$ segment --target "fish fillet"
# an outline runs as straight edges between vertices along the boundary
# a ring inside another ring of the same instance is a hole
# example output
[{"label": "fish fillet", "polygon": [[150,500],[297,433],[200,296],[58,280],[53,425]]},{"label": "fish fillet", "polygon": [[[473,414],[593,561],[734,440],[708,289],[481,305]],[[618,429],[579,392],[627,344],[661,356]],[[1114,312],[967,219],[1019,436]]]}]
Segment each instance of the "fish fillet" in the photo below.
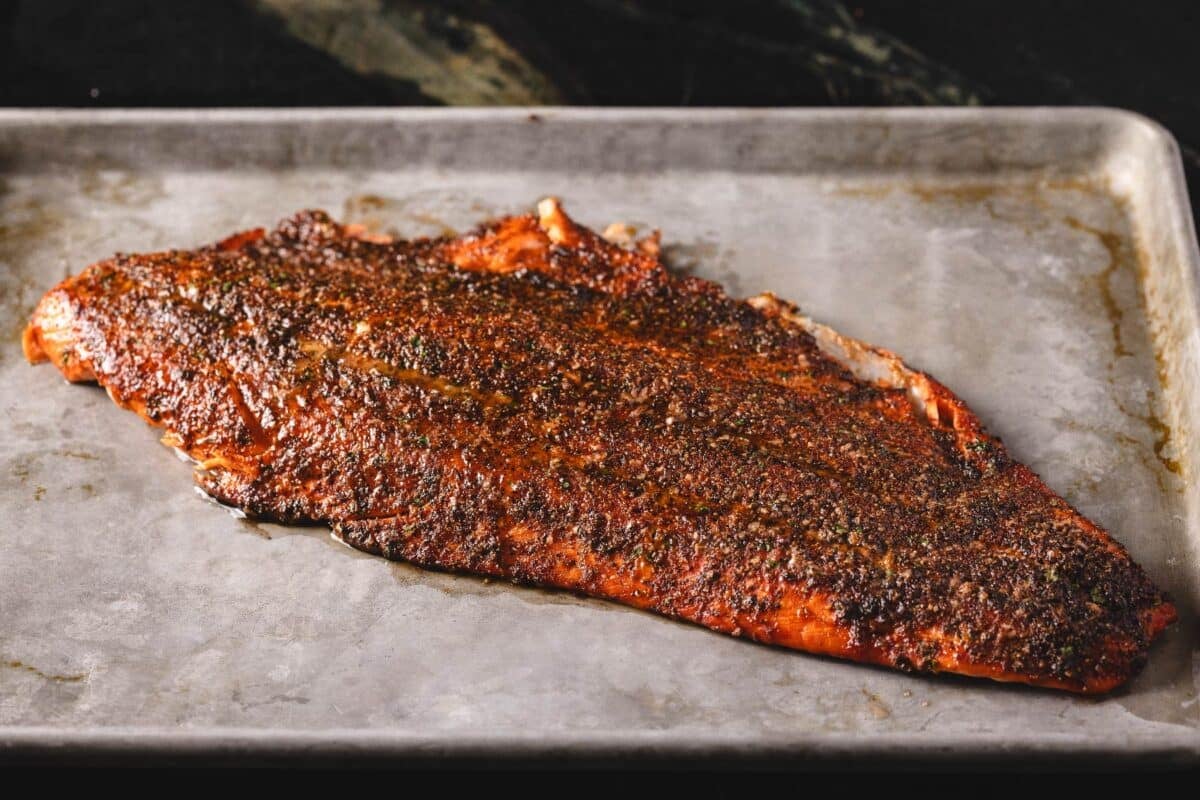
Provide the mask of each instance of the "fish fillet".
[{"label": "fish fillet", "polygon": [[166,429],[163,441],[198,461],[194,480],[210,496],[264,520],[329,524],[337,538],[361,550],[427,567],[492,576],[606,598],[765,643],[913,671],[946,672],[1090,693],[1105,692],[1127,681],[1143,665],[1151,641],[1177,617],[1173,606],[1120,545],[1014,460],[955,395],[889,353],[837,334],[771,294],[737,301],[712,282],[671,274],[659,258],[657,239],[612,241],[576,225],[551,198],[531,214],[500,219],[462,237],[393,242],[311,212],[192,251],[116,256],[60,283],[38,305],[23,341],[30,362],[51,360],[70,381],[97,381],[119,405]]}]

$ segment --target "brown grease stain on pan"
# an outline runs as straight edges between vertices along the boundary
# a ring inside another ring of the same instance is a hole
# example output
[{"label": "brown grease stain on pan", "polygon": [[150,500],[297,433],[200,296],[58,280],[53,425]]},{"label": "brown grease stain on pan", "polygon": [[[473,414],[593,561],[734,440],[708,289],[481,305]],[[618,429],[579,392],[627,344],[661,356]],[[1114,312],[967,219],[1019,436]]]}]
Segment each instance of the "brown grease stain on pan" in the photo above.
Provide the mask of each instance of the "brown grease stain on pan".
[{"label": "brown grease stain on pan", "polygon": [[101,203],[133,208],[143,207],[156,200],[166,197],[166,192],[161,179],[153,175],[121,170],[94,168],[85,170],[79,176],[79,190],[86,197]]},{"label": "brown grease stain on pan", "polygon": [[381,196],[369,193],[347,197],[343,204],[342,221],[363,225],[370,234],[383,233],[384,223],[382,219],[377,213],[389,205],[389,201]]},{"label": "brown grease stain on pan", "polygon": [[83,681],[88,677],[87,673],[67,674],[50,673],[31,665],[18,660],[0,661],[0,665],[10,669],[22,671],[56,683],[77,683]]},{"label": "brown grease stain on pan", "polygon": [[[354,222],[365,225],[370,233],[385,233],[395,236],[400,235],[395,227],[387,227],[386,222],[402,218],[435,230],[437,236],[455,236],[460,232],[441,216],[431,210],[447,193],[441,190],[423,192],[407,197],[392,197],[369,193],[348,196],[343,204],[343,221]],[[497,209],[472,199],[465,207],[477,221],[494,218],[498,215]]]},{"label": "brown grease stain on pan", "polygon": [[[1094,278],[1111,327],[1114,359],[1131,355],[1124,341],[1121,330],[1124,314],[1117,301],[1112,286],[1113,277],[1126,263],[1131,255],[1122,237],[1114,232],[1102,230],[1086,224],[1071,215],[1064,220],[1068,227],[1094,235],[1108,253],[1108,265]],[[1171,445],[1172,427],[1165,422],[1155,409],[1159,404],[1153,392],[1148,390],[1147,402],[1148,412],[1144,414],[1131,410],[1114,396],[1114,401],[1121,413],[1146,425],[1154,436],[1153,452],[1160,463],[1167,471],[1182,476],[1182,466],[1180,461],[1167,455],[1167,448]],[[1166,390],[1168,378],[1162,350],[1154,340],[1150,342],[1155,363],[1157,379],[1162,390]],[[1142,287],[1144,276],[1144,253],[1132,253],[1133,268],[1138,278],[1138,287]]]},{"label": "brown grease stain on pan", "polygon": [[[1164,494],[1173,490],[1169,486],[1156,455],[1147,450],[1145,442],[1126,433],[1103,426],[1087,424],[1071,417],[1059,417],[1055,422],[1065,429],[1078,433],[1091,434],[1103,440],[1108,440],[1125,448],[1130,452],[1155,480],[1158,487]],[[1079,477],[1066,488],[1064,495],[1074,504],[1080,491],[1088,489],[1094,493],[1099,490],[1100,480],[1094,477]]]},{"label": "brown grease stain on pan", "polygon": [[255,521],[249,518],[241,518],[238,521],[241,526],[250,532],[266,540],[271,540],[272,536],[267,530]]},{"label": "brown grease stain on pan", "polygon": [[1047,191],[1076,191],[1092,193],[1104,190],[1094,180],[1081,178],[1046,178],[1007,183],[973,181],[961,182],[915,181],[898,183],[874,182],[839,186],[830,192],[833,196],[853,198],[883,199],[897,192],[903,192],[927,204],[951,202],[967,205],[980,205],[994,219],[1028,225],[1029,220],[1018,221],[1004,218],[990,201],[999,197],[1016,197],[1027,201],[1040,208],[1047,208],[1043,195]]},{"label": "brown grease stain on pan", "polygon": [[1107,252],[1108,262],[1104,269],[1096,276],[1096,284],[1110,325],[1113,342],[1113,354],[1115,358],[1131,355],[1123,340],[1121,329],[1124,313],[1117,302],[1112,286],[1113,277],[1123,264],[1124,254],[1124,243],[1118,234],[1093,227],[1082,222],[1073,216],[1066,216],[1064,222],[1071,228],[1089,233],[1095,236]]}]

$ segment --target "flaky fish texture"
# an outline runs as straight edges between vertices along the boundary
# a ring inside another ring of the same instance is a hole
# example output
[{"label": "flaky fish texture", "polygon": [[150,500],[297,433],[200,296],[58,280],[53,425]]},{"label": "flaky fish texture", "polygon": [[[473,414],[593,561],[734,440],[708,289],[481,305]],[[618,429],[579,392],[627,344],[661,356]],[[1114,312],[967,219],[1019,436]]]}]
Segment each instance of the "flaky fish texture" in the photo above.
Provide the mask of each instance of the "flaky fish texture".
[{"label": "flaky fish texture", "polygon": [[1177,616],[1172,604],[1119,544],[1013,459],[952,392],[887,352],[841,336],[770,294],[738,301],[711,282],[670,273],[659,258],[657,237],[613,242],[574,223],[551,198],[534,213],[497,220],[466,236],[398,242],[335,223],[322,212],[301,212],[271,232],[256,229],[197,250],[116,256],[60,283],[39,304],[23,340],[30,361],[52,361],[70,381],[97,381],[119,405],[166,429],[163,441],[197,460],[196,481],[211,496],[263,520],[328,523],[338,538],[359,549],[419,565],[566,589],[650,610],[764,643],[908,670],[956,673],[1088,693],[1110,691],[1138,672],[1152,640]]}]

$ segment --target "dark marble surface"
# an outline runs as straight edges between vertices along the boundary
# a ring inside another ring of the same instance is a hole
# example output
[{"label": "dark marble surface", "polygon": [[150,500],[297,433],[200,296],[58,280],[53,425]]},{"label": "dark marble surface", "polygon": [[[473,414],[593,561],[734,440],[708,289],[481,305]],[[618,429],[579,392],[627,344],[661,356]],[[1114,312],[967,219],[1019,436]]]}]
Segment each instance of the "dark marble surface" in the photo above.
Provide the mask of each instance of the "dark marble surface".
[{"label": "dark marble surface", "polygon": [[447,0],[231,0],[202,3],[60,0],[10,0],[0,4],[0,106],[252,106],[446,104],[487,105],[528,104],[821,106],[834,105],[1113,105],[1137,110],[1167,125],[1181,144],[1195,208],[1200,180],[1200,96],[1191,85],[1200,68],[1200,49],[1192,43],[1200,23],[1200,3],[1159,0],[1132,5],[1062,0],[1051,2],[953,2],[922,0],[755,0],[746,3],[723,0]]}]

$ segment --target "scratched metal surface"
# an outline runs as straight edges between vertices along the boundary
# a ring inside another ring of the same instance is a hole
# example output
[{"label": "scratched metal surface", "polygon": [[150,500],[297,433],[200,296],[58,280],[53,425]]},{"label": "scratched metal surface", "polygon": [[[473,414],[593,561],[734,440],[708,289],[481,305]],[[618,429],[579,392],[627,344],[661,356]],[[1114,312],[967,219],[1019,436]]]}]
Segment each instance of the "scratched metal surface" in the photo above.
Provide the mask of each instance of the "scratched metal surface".
[{"label": "scratched metal surface", "polygon": [[[1197,386],[1196,252],[1173,143],[1144,119],[1105,110],[752,112],[421,111],[0,114],[0,755],[71,753],[455,755],[710,755],[784,758],[1129,755],[1195,761],[1200,753],[1197,640]],[[110,253],[196,245],[310,206],[402,236],[464,229],[492,215],[525,210],[546,193],[561,195],[568,210],[594,227],[617,221],[661,229],[672,264],[720,281],[736,296],[772,290],[847,334],[894,349],[959,392],[1022,461],[1118,538],[1178,600],[1183,618],[1152,652],[1148,669],[1124,691],[1099,700],[973,681],[912,676],[762,647],[610,604],[400,566],[337,546],[323,530],[249,524],[195,496],[188,471],[147,427],[93,387],[65,385],[50,367],[29,368],[20,355],[19,331],[39,295],[57,280]]]}]

